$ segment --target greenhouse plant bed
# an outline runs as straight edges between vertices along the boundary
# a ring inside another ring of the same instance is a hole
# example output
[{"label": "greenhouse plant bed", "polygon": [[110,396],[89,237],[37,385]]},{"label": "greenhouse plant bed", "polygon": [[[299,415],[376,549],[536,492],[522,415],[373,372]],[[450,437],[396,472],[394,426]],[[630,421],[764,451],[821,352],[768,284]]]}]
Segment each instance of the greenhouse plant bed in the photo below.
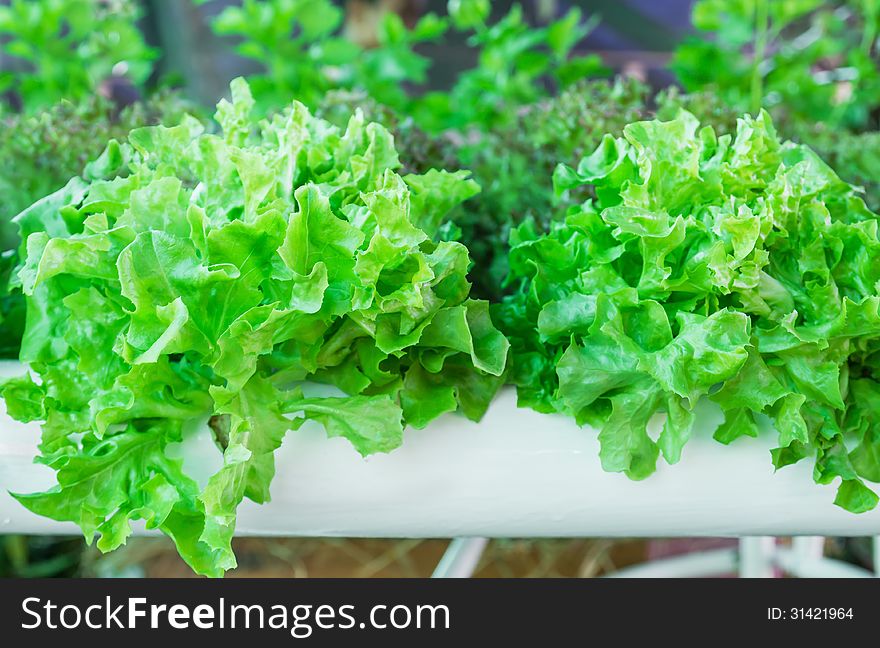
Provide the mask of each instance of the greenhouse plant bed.
[{"label": "greenhouse plant bed", "polygon": [[[619,537],[789,535],[880,535],[880,509],[855,516],[833,505],[836,487],[816,485],[806,462],[775,472],[770,462],[773,434],[741,439],[726,448],[712,439],[707,427],[715,413],[701,407],[702,421],[678,465],[659,464],[657,474],[639,483],[604,471],[599,463],[597,431],[578,427],[570,418],[517,408],[515,392],[507,388],[496,399],[480,424],[447,414],[424,430],[407,429],[403,446],[390,454],[362,459],[343,438],[328,439],[320,425],[309,423],[288,435],[276,458],[277,474],[272,486],[272,503],[260,506],[247,501],[240,510],[237,536],[437,537],[476,536],[499,537]],[[25,510],[7,493],[41,490],[55,483],[51,469],[32,463],[40,427],[13,422],[0,407],[0,533],[78,534],[77,526],[41,518]],[[191,468],[207,480],[220,457],[208,447],[212,442],[206,425],[176,449]],[[0,377],[23,372],[21,365],[6,362],[0,366]],[[146,532],[136,524],[135,533]]]}]

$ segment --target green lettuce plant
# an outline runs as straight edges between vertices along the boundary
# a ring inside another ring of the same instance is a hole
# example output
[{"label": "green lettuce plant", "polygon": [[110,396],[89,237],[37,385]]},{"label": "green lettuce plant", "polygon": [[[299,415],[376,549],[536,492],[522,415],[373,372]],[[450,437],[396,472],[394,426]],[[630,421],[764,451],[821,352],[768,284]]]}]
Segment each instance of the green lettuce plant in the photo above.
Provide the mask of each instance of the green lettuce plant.
[{"label": "green lettuce plant", "polygon": [[[33,375],[7,381],[1,389],[12,417],[43,422],[39,461],[55,469],[59,483],[47,492],[15,495],[24,506],[43,516],[76,522],[106,552],[124,543],[135,518],[171,536],[183,558],[200,574],[219,575],[237,564],[230,545],[241,500],[268,501],[275,453],[286,433],[313,419],[331,435],[347,438],[359,453],[389,452],[400,444],[405,423],[420,428],[442,413],[458,410],[478,420],[501,383],[509,344],[492,324],[487,303],[469,299],[467,248],[456,242],[435,242],[430,238],[449,210],[478,190],[467,174],[432,170],[422,175],[394,173],[400,164],[389,131],[355,114],[344,131],[314,117],[300,102],[258,125],[251,116],[255,105],[245,81],[237,80],[215,114],[223,135],[206,134],[198,120],[133,130],[127,146],[113,142],[85,174],[18,215],[27,252],[17,277],[28,300],[28,317],[21,355]],[[223,463],[203,488],[170,449],[207,421]],[[324,382],[338,389],[339,396],[316,395],[307,386]]]},{"label": "green lettuce plant", "polygon": [[[543,411],[561,411],[599,429],[602,467],[640,480],[653,473],[660,454],[670,464],[678,461],[691,432],[699,399],[714,401],[724,415],[713,436],[726,445],[771,423],[779,437],[771,458],[777,469],[812,456],[817,483],[840,480],[836,504],[856,513],[875,508],[878,498],[864,483],[880,481],[877,393],[880,374],[876,351],[880,348],[880,244],[877,215],[868,210],[861,198],[807,147],[780,141],[766,112],[740,119],[735,135],[720,135],[683,111],[674,120],[637,122],[626,127],[622,138],[608,137],[575,167],[560,165],[553,180],[561,195],[589,186],[594,194],[544,234],[527,222],[511,232],[510,283],[514,292],[499,310],[500,324],[512,342],[512,380],[518,385],[521,404]],[[656,442],[648,430],[651,418],[661,412],[667,415]]]}]

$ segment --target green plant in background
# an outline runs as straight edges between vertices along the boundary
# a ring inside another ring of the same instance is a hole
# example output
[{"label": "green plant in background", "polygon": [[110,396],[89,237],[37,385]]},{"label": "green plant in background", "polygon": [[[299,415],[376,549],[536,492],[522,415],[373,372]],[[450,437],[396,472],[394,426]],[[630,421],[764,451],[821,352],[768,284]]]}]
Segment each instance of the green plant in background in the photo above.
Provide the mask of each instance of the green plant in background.
[{"label": "green plant in background", "polygon": [[76,103],[62,102],[33,115],[15,114],[0,117],[0,239],[0,359],[17,357],[24,324],[24,299],[18,291],[10,295],[9,281],[18,262],[17,250],[19,246],[18,229],[12,220],[18,213],[41,198],[61,188],[73,177],[81,174],[89,161],[98,156],[111,139],[125,139],[131,129],[157,123],[178,124],[191,106],[176,93],[165,91],[120,110],[110,101],[96,95]]},{"label": "green plant in background", "polygon": [[463,31],[473,29],[480,28],[484,26],[491,13],[491,4],[490,0],[449,0],[447,3],[447,10],[453,23],[456,28]]},{"label": "green plant in background", "polygon": [[762,107],[769,109],[786,133],[803,125],[823,121],[832,128],[863,129],[877,127],[877,109],[880,105],[880,74],[877,63],[877,40],[880,17],[880,3],[875,0],[855,0],[828,2],[821,0],[797,0],[786,2],[767,0],[698,0],[693,9],[693,22],[698,29],[711,35],[711,39],[691,38],[677,49],[672,67],[687,90],[710,88],[738,110],[756,113]]},{"label": "green plant in background", "polygon": [[[512,343],[513,381],[518,385],[520,403],[544,411],[562,411],[599,429],[602,467],[641,480],[653,472],[660,454],[669,463],[677,462],[692,431],[697,400],[707,397],[724,412],[714,437],[723,444],[757,432],[768,419],[780,437],[772,460],[777,469],[813,456],[815,481],[828,484],[840,477],[836,504],[855,513],[873,509],[878,499],[863,481],[880,482],[877,426],[880,334],[880,242],[877,215],[807,147],[780,141],[765,111],[756,118],[745,116],[734,135],[718,135],[685,111],[671,121],[638,122],[625,127],[623,138],[608,137],[575,168],[560,165],[553,182],[562,194],[590,185],[595,197],[572,209],[544,235],[528,222],[511,234],[510,279],[516,291],[499,310],[499,321]],[[667,418],[656,442],[647,431],[651,417],[664,411]]]},{"label": "green plant in background", "polygon": [[405,114],[413,112],[414,101],[407,89],[411,92],[426,83],[431,62],[429,58],[417,53],[414,48],[419,44],[438,41],[448,30],[448,21],[430,13],[422,17],[412,29],[407,29],[402,19],[396,13],[386,12],[380,22],[377,36],[378,47],[366,49],[359,55],[352,87],[363,89],[372,98]]},{"label": "green plant in background", "polygon": [[[547,27],[533,28],[525,20],[519,4],[495,24],[488,24],[488,2],[450,2],[448,19],[428,13],[410,30],[398,15],[387,11],[378,25],[377,47],[365,48],[351,41],[343,32],[343,10],[328,0],[245,0],[239,5],[227,7],[211,23],[216,34],[238,38],[237,53],[261,63],[266,71],[251,78],[257,100],[267,113],[294,98],[315,109],[327,92],[344,89],[365,92],[371,98],[401,114],[411,116],[422,129],[432,133],[473,128],[487,130],[515,115],[517,107],[535,102],[548,94],[548,82],[562,88],[588,76],[606,76],[608,72],[597,55],[571,57],[572,48],[590,32],[595,22],[583,22],[581,10],[575,9]],[[468,43],[479,51],[478,66],[461,74],[450,91],[433,91],[417,96],[427,79],[431,61],[415,51],[417,45],[442,39],[451,21],[457,29],[473,33]]]},{"label": "green plant in background", "polygon": [[523,182],[523,177],[548,178],[554,164],[595,144],[604,133],[631,121],[630,101],[641,102],[634,97],[635,85],[577,84],[587,78],[609,75],[598,55],[572,56],[573,48],[592,31],[597,21],[584,21],[581,10],[573,8],[560,19],[543,27],[532,27],[525,21],[521,6],[516,4],[498,21],[489,25],[489,2],[454,1],[447,4],[453,24],[462,31],[473,31],[468,43],[478,51],[478,66],[462,73],[449,92],[426,93],[412,109],[416,123],[432,133],[455,132],[459,142],[458,165],[471,170],[484,192],[458,209],[452,217],[455,232],[449,232],[467,245],[480,271],[474,274],[476,295],[498,299],[506,272],[507,240],[510,227],[528,217],[547,224],[558,210],[549,182]]},{"label": "green plant in background", "polygon": [[[21,357],[40,378],[38,385],[28,377],[9,380],[0,388],[10,414],[22,421],[43,420],[40,461],[57,470],[59,485],[46,492],[16,497],[33,512],[78,523],[88,539],[99,533],[98,548],[106,552],[125,542],[133,518],[172,536],[181,554],[197,572],[218,576],[236,564],[231,548],[237,506],[245,498],[266,502],[274,470],[274,454],[286,432],[309,419],[322,423],[329,435],[344,437],[362,454],[390,451],[401,443],[404,423],[420,428],[442,413],[458,410],[478,420],[501,384],[509,345],[489,319],[488,303],[469,299],[468,250],[457,242],[433,242],[430,237],[450,210],[479,190],[464,172],[400,176],[391,134],[356,113],[343,133],[298,103],[258,126],[250,114],[255,105],[245,81],[233,82],[233,102],[221,101],[216,115],[223,136],[205,134],[200,123],[190,118],[175,127],[147,127],[130,133],[131,148],[114,143],[87,170],[87,179],[126,171],[110,180],[73,179],[66,187],[24,211],[19,219],[28,252],[19,276],[30,307]],[[168,452],[168,446],[189,437],[193,425],[209,417],[223,463],[203,489]],[[326,397],[303,393],[300,382],[329,382],[347,395]]]},{"label": "green plant in background", "polygon": [[[876,133],[880,103],[880,69],[878,65],[877,37],[880,24],[880,2],[873,0],[772,2],[768,0],[740,0],[736,2],[702,0],[694,6],[693,23],[713,39],[691,38],[676,51],[673,67],[685,87],[692,91],[686,100],[700,104],[687,107],[702,119],[723,116],[725,104],[731,108],[725,112],[750,111],[755,114],[761,106],[769,108],[783,136],[811,146],[843,179],[865,190],[865,198],[872,210],[880,209],[880,138]],[[679,97],[674,90],[664,94],[671,99],[664,108],[661,94],[659,115],[672,118]]]},{"label": "green plant in background", "polygon": [[460,166],[470,169],[483,190],[479,196],[458,208],[451,218],[462,231],[461,240],[466,243],[480,271],[474,274],[475,290],[479,295],[497,300],[501,298],[508,267],[508,240],[511,228],[530,219],[544,231],[554,219],[561,217],[570,201],[561,201],[554,194],[550,176],[559,161],[575,164],[587,151],[592,150],[606,133],[619,135],[626,124],[643,118],[646,113],[646,103],[650,95],[648,87],[634,80],[621,80],[611,83],[603,80],[579,82],[556,96],[520,108],[511,122],[500,124],[482,135],[479,146],[469,147],[462,152]]},{"label": "green plant in background", "polygon": [[112,76],[123,76],[137,87],[142,86],[151,74],[156,52],[146,44],[136,23],[142,13],[138,3],[127,0],[11,0],[9,6],[0,6],[0,51],[20,62],[17,68],[0,71],[0,93],[12,92],[25,111],[30,112],[65,100],[74,101],[88,98],[96,93],[103,82]]},{"label": "green plant in background", "polygon": [[212,29],[219,35],[236,37],[241,40],[236,47],[237,53],[261,63],[265,72],[250,78],[255,96],[266,112],[285,106],[293,98],[312,108],[317,107],[326,92],[338,89],[354,89],[366,91],[373,98],[398,110],[405,110],[411,101],[404,88],[407,83],[417,85],[425,82],[430,60],[414,52],[415,44],[437,40],[446,31],[447,23],[433,14],[425,15],[412,30],[408,30],[399,15],[389,12],[382,17],[377,35],[378,47],[365,50],[342,34],[343,10],[329,0],[244,0],[240,6],[229,6],[212,21]]},{"label": "green plant in background", "polygon": [[15,243],[9,243],[9,247],[0,252],[0,358],[17,358],[24,327],[25,315],[24,300],[18,295],[11,294],[9,285],[17,260],[13,247]]},{"label": "green plant in background", "polygon": [[0,208],[0,221],[7,221],[40,198],[61,188],[71,177],[81,174],[87,163],[99,155],[111,139],[124,140],[132,129],[149,125],[179,123],[185,114],[194,110],[193,106],[176,92],[163,91],[121,109],[111,101],[98,96],[93,96],[78,102],[63,101],[34,115],[16,114],[0,118],[0,195],[4,196]]},{"label": "green plant in background", "polygon": [[0,536],[0,578],[39,578],[72,577],[79,573],[84,544],[81,538],[62,538],[39,536]]},{"label": "green plant in background", "polygon": [[594,27],[597,21],[583,21],[581,9],[573,8],[562,18],[544,27],[532,28],[524,18],[521,6],[517,4],[499,21],[491,25],[486,23],[488,12],[484,2],[451,2],[449,6],[453,22],[459,29],[474,32],[467,43],[478,50],[478,66],[462,73],[449,92],[429,92],[412,108],[417,123],[433,133],[451,129],[489,131],[516,118],[518,108],[533,103],[549,95],[549,87],[564,88],[584,78],[609,75],[609,71],[596,54],[571,57],[573,49]]},{"label": "green plant in background", "polygon": [[10,285],[17,262],[17,258],[13,249],[9,249],[0,254],[0,359],[8,359],[17,358],[23,333],[25,320],[25,305],[22,296],[11,290]]},{"label": "green plant in background", "polygon": [[843,179],[863,189],[865,201],[873,211],[880,211],[880,132],[874,131],[855,133],[833,129],[821,123],[817,123],[807,134],[802,135],[801,139],[805,141],[825,159]]},{"label": "green plant in background", "polygon": [[738,121],[743,113],[725,102],[713,91],[705,90],[683,93],[677,87],[673,86],[662,90],[654,96],[654,114],[657,119],[668,121],[675,119],[681,110],[685,110],[696,116],[701,124],[711,126],[716,132],[725,133],[732,133],[736,131]]}]

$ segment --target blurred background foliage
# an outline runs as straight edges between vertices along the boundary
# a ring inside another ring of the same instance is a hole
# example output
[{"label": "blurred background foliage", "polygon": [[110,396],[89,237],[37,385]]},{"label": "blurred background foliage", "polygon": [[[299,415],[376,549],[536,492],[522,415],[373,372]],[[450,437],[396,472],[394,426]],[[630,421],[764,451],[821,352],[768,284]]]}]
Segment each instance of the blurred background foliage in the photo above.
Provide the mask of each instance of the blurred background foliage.
[{"label": "blurred background foliage", "polygon": [[[483,192],[456,210],[439,235],[467,243],[478,271],[471,276],[477,296],[498,299],[505,293],[507,238],[512,227],[528,220],[541,229],[587,195],[554,196],[550,179],[557,163],[574,164],[608,133],[618,136],[627,123],[656,115],[670,119],[683,107],[720,132],[731,132],[740,113],[768,109],[784,136],[812,145],[847,181],[864,188],[869,206],[880,208],[880,75],[877,46],[880,0],[524,0],[520,2],[467,0],[0,0],[0,357],[15,357],[25,312],[14,274],[18,244],[13,216],[83,171],[111,139],[124,139],[132,128],[155,123],[176,124],[186,112],[210,123],[210,110],[234,76],[248,75],[263,114],[268,115],[296,98],[327,120],[343,126],[355,109],[392,130],[406,171],[471,169]],[[344,575],[427,575],[445,546],[441,541],[241,540],[239,551],[252,558],[242,574]],[[8,537],[1,540],[0,575],[179,575],[173,554],[160,540],[134,539],[126,552],[100,561],[80,540]],[[658,543],[579,541],[494,541],[478,573],[484,575],[593,575],[658,553]],[[837,542],[834,548],[857,563],[867,560],[859,542]]]}]

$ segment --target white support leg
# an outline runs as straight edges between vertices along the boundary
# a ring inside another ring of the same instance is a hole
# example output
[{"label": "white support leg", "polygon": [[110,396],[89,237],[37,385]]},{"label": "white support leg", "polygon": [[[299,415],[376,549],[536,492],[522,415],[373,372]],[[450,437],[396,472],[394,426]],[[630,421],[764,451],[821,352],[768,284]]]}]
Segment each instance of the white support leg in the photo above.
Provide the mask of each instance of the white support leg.
[{"label": "white support leg", "polygon": [[739,542],[739,553],[740,557],[739,574],[740,578],[773,578],[775,574],[774,568],[776,548],[776,539],[772,537],[762,537],[742,537]]},{"label": "white support leg", "polygon": [[824,554],[825,538],[820,536],[799,536],[793,538],[790,549],[776,547],[776,565],[789,575],[797,577],[802,577],[809,573],[814,573],[817,567],[825,563]]},{"label": "white support leg", "polygon": [[873,539],[873,570],[876,577],[880,578],[880,536],[875,536]]},{"label": "white support leg", "polygon": [[453,539],[432,575],[432,578],[470,578],[476,570],[480,559],[488,542],[487,538],[477,537],[473,538],[459,538]]},{"label": "white support leg", "polygon": [[806,564],[820,561],[824,558],[825,538],[821,536],[797,536],[792,539],[792,551],[797,560],[802,564]]}]

